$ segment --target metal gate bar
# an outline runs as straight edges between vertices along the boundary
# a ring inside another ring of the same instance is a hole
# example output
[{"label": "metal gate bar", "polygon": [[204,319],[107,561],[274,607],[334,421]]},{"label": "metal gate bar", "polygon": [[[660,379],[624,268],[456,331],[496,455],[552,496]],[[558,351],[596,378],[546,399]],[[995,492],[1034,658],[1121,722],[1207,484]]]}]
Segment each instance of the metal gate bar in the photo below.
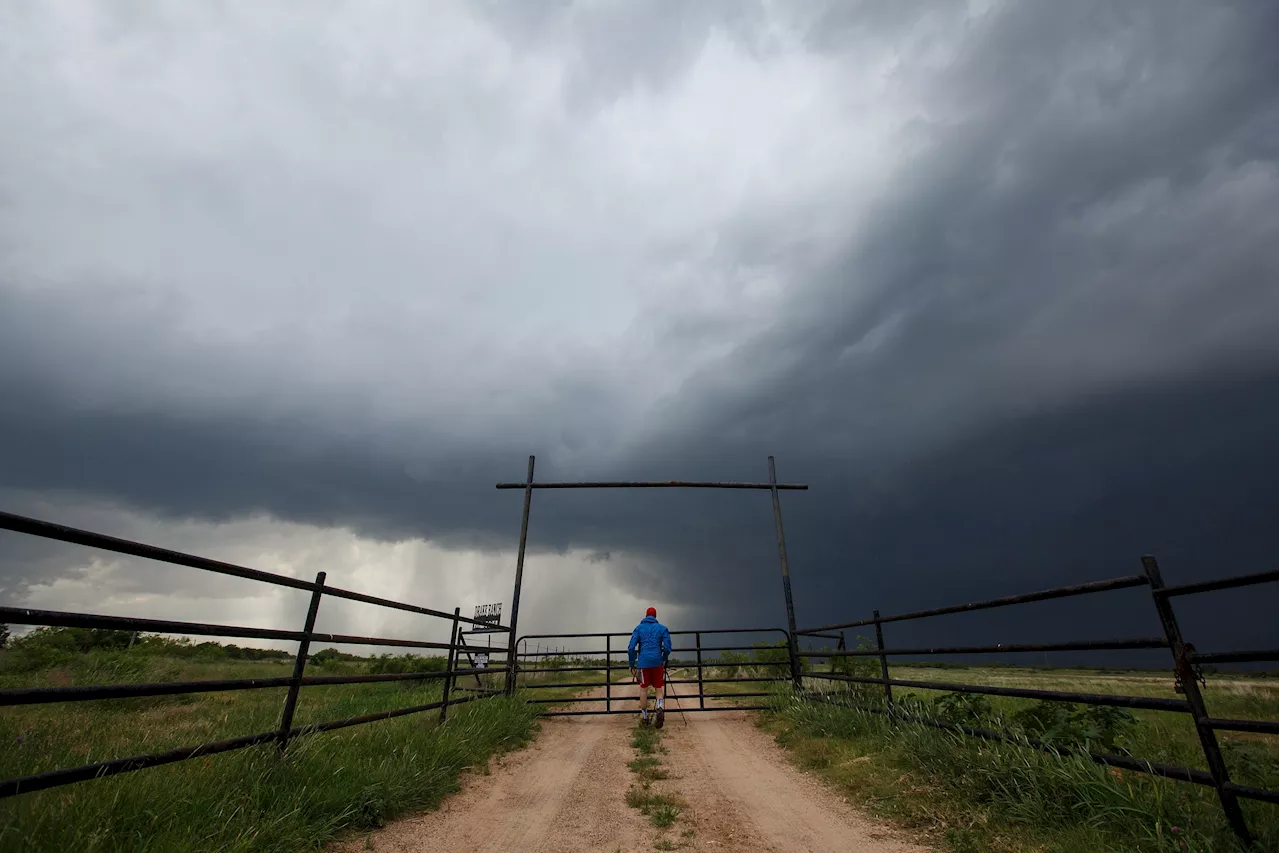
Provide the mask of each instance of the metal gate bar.
[{"label": "metal gate bar", "polygon": [[518,676],[516,667],[518,618],[533,491],[537,489],[666,488],[737,489],[769,491],[772,499],[773,518],[782,575],[787,623],[788,661],[794,686],[800,690],[800,664],[795,643],[796,625],[779,492],[786,490],[806,491],[809,485],[778,483],[774,456],[768,456],[769,482],[689,481],[598,481],[576,482],[534,482],[535,456],[529,455],[526,476],[524,483],[497,483],[496,488],[500,490],[523,489],[524,497],[513,591],[513,604],[510,621],[506,690],[508,694],[514,693]]},{"label": "metal gate bar", "polygon": [[[751,691],[734,693],[707,692],[702,685],[722,683],[786,683],[791,681],[791,644],[789,632],[781,628],[735,628],[719,630],[690,630],[670,631],[673,637],[694,636],[696,645],[690,648],[673,648],[672,654],[694,652],[698,656],[694,662],[669,661],[669,671],[695,670],[697,678],[669,678],[666,683],[698,685],[697,692],[675,696],[682,711],[719,711],[762,710],[771,706],[759,705],[707,706],[706,699],[752,699],[770,696],[770,692]],[[528,698],[527,703],[537,705],[604,703],[606,708],[598,710],[547,710],[539,712],[541,716],[579,716],[635,713],[636,694],[622,697],[617,689],[621,684],[613,681],[613,671],[630,671],[626,663],[613,663],[613,655],[626,654],[626,648],[614,648],[612,637],[630,638],[631,632],[588,632],[565,634],[531,634],[517,638],[517,654],[515,666],[516,676],[553,673],[603,672],[606,678],[601,682],[573,680],[527,682],[519,686],[525,689],[568,689],[577,690],[605,687],[605,695],[568,699]],[[701,646],[702,634],[779,634],[782,638],[782,646],[755,645]],[[605,638],[604,650],[542,649],[540,643],[533,652],[527,650],[528,640],[546,641],[593,640]],[[744,652],[757,654],[771,650],[785,652],[784,660],[713,661],[702,657],[703,652]],[[759,676],[711,677],[704,672],[708,669],[758,667],[772,671],[782,667],[789,671],[786,675],[763,674]],[[562,657],[576,660],[575,665],[562,667],[525,666],[523,660]],[[595,665],[581,663],[583,658],[604,654],[604,661]],[[683,701],[697,699],[697,708],[683,707]],[[613,708],[615,702],[625,702],[626,707]]]},{"label": "metal gate bar", "polygon": [[[957,731],[984,739],[1026,743],[1004,733],[966,727],[906,714],[892,705],[891,687],[898,687],[1178,712],[1191,715],[1209,771],[1166,765],[1126,756],[1085,753],[1091,760],[1108,765],[1212,787],[1218,795],[1225,818],[1239,839],[1247,844],[1252,837],[1237,799],[1245,798],[1275,803],[1280,799],[1277,791],[1242,786],[1231,781],[1215,732],[1225,730],[1277,735],[1280,725],[1275,720],[1233,720],[1210,717],[1200,685],[1203,679],[1199,664],[1277,661],[1276,649],[1201,653],[1184,640],[1170,598],[1277,582],[1280,572],[1270,571],[1166,587],[1154,556],[1145,556],[1142,574],[1067,586],[963,604],[884,616],[873,610],[873,618],[827,625],[797,632],[799,636],[827,636],[819,633],[873,625],[876,633],[876,648],[847,650],[811,650],[797,653],[801,658],[824,658],[833,663],[832,673],[809,672],[811,679],[885,686],[885,703],[879,707],[861,704],[858,709]],[[1144,586],[1149,588],[1164,637],[1114,640],[1086,640],[1066,643],[906,648],[884,648],[883,624],[1104,592]],[[1016,652],[1081,651],[1168,648],[1173,658],[1174,689],[1186,698],[1142,697],[897,679],[890,677],[887,657]],[[835,659],[877,656],[881,663],[881,677],[847,675],[834,672]],[[809,694],[813,698],[828,702],[837,695]],[[1064,751],[1033,741],[1028,746]]]},{"label": "metal gate bar", "polygon": [[[283,752],[293,738],[440,709],[442,720],[448,708],[478,700],[484,696],[450,697],[449,687],[457,676],[487,671],[457,667],[458,623],[481,624],[453,613],[329,586],[324,572],[319,572],[313,582],[0,511],[0,529],[163,562],[312,593],[302,630],[273,629],[0,606],[0,623],[50,627],[93,628],[162,633],[294,641],[298,644],[291,676],[109,685],[0,689],[0,707],[283,687],[288,688],[278,725],[270,731],[177,748],[161,753],[139,755],[0,780],[0,799],[215,754],[272,743]],[[441,701],[306,725],[293,725],[301,688],[310,686],[399,681],[428,681],[444,679]],[[449,643],[397,638],[353,636],[314,631],[318,609],[325,597],[336,597],[450,621],[451,636]],[[437,650],[449,653],[445,670],[431,672],[306,676],[310,645],[316,642]],[[494,631],[509,631],[499,624]]]}]

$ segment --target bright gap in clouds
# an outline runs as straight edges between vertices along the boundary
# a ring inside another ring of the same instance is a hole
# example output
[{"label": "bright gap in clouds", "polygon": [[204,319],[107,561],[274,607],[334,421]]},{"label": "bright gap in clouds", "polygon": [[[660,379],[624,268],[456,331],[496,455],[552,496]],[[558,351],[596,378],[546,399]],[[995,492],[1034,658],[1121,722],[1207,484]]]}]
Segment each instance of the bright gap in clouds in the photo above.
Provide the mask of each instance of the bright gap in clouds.
[{"label": "bright gap in clouds", "polygon": [[[68,515],[93,522],[94,530],[308,581],[323,570],[330,585],[448,612],[459,606],[463,616],[471,616],[475,605],[502,601],[504,624],[510,620],[516,551],[447,550],[424,540],[385,542],[362,537],[349,530],[283,522],[261,517],[218,524],[203,522],[163,522],[114,508],[80,507]],[[31,537],[36,545],[27,549],[33,563],[61,562],[60,574],[10,592],[7,604],[21,607],[289,630],[300,629],[308,601],[307,592]],[[644,572],[642,561],[614,551],[604,560],[598,553],[575,549],[563,554],[529,554],[525,560],[519,633],[629,632],[650,604],[659,607],[665,619],[678,618],[681,610],[668,606],[664,598],[642,599],[616,589],[612,572]],[[450,621],[326,596],[319,610],[317,631],[447,642]],[[218,637],[191,637],[196,643],[206,639],[248,647],[294,649],[295,643]],[[341,649],[356,654],[414,652],[405,648],[354,646]],[[505,634],[490,637],[495,646],[505,642]],[[50,576],[51,572],[34,570],[30,574]],[[481,634],[470,643],[486,644]]]}]

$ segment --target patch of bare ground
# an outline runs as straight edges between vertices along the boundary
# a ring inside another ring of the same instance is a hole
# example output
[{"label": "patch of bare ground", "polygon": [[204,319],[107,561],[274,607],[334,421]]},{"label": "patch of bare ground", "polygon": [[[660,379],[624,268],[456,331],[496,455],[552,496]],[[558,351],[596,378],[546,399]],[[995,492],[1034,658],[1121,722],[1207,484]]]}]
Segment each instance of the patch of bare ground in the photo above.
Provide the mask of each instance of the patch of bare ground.
[{"label": "patch of bare ground", "polygon": [[[658,831],[638,810],[627,807],[625,794],[635,779],[627,767],[635,754],[630,746],[634,715],[549,718],[531,747],[497,761],[488,775],[474,775],[437,811],[398,821],[379,831],[354,838],[332,848],[335,853],[373,850],[382,853],[508,853],[636,853],[658,849],[786,853],[920,853],[926,849],[902,839],[858,812],[817,781],[791,766],[775,742],[756,727],[746,711],[678,714],[679,699],[669,699],[661,759],[668,776],[660,786],[678,795],[684,806],[674,827]],[[601,702],[578,707],[599,709]],[[615,688],[614,695],[632,690]]]}]

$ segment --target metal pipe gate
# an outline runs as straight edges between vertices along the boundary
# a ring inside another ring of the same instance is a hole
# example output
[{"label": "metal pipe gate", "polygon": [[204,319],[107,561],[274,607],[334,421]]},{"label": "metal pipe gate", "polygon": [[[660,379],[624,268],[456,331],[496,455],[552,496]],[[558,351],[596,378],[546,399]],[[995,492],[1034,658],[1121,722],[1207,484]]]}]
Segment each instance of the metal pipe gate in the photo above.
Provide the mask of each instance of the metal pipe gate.
[{"label": "metal pipe gate", "polygon": [[[725,629],[670,631],[674,643],[667,671],[672,674],[694,670],[695,677],[667,678],[667,685],[696,685],[697,693],[668,694],[679,702],[678,709],[683,712],[766,710],[773,706],[762,704],[707,706],[707,699],[757,699],[773,695],[771,691],[707,692],[704,685],[731,683],[791,683],[794,669],[790,633],[783,628],[737,628]],[[605,688],[605,696],[579,697],[570,700],[532,698],[527,700],[531,704],[604,703],[603,709],[542,711],[541,716],[582,716],[636,713],[637,689],[633,680],[613,681],[613,673],[618,670],[629,671],[626,662],[614,664],[614,655],[626,655],[631,632],[594,632],[570,634],[531,634],[518,637],[517,648],[530,640],[561,641],[589,639],[600,640],[603,648],[568,653],[552,650],[518,651],[515,659],[517,674],[542,675],[549,673],[605,673],[604,681],[567,680],[550,682],[532,681],[519,685],[524,690]],[[782,636],[783,646],[703,644],[704,635],[777,634]],[[739,670],[742,666],[765,670],[746,676],[715,676],[715,670]],[[569,657],[575,665],[547,667],[535,665],[549,657]],[[749,652],[757,656],[750,660],[719,660],[724,652]],[[787,653],[783,660],[773,660],[759,656],[772,650]],[[675,637],[693,638],[693,645],[675,646]],[[693,662],[675,659],[679,654],[694,655]],[[535,666],[525,666],[522,661],[532,658]],[[683,703],[697,699],[697,708]]]},{"label": "metal pipe gate", "polygon": [[795,643],[796,625],[779,492],[785,490],[808,490],[807,484],[787,484],[778,482],[774,457],[768,457],[769,482],[681,481],[599,481],[577,482],[534,482],[535,456],[529,455],[526,478],[523,483],[497,483],[498,490],[523,490],[524,500],[513,590],[513,606],[511,610],[506,691],[509,695],[514,692],[516,683],[517,627],[532,498],[534,489],[671,488],[758,490],[771,492],[774,523],[782,574],[787,623],[787,637],[791,678],[796,689],[801,688],[799,660]]}]

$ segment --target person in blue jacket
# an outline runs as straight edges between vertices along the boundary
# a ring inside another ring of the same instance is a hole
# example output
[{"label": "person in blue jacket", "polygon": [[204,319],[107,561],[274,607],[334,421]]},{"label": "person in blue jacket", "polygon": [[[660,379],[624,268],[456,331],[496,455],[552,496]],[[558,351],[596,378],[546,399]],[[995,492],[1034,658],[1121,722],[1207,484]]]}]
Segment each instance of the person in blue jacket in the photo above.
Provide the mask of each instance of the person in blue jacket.
[{"label": "person in blue jacket", "polygon": [[672,649],[671,637],[667,628],[657,621],[655,607],[648,607],[645,618],[635,627],[628,644],[628,661],[633,678],[637,678],[639,686],[639,705],[642,725],[649,725],[648,704],[648,688],[655,688],[657,706],[655,724],[657,728],[663,727],[664,707],[664,697],[661,691],[665,683],[665,668]]}]

